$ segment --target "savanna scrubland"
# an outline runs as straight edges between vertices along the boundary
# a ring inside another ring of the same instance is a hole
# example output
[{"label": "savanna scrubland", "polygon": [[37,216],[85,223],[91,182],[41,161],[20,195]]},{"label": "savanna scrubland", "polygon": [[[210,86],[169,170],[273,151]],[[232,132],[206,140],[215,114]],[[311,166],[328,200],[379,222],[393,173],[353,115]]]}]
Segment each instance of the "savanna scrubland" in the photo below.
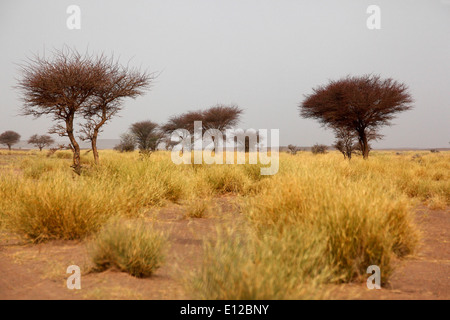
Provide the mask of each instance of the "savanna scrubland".
[{"label": "savanna scrubland", "polygon": [[[348,283],[363,283],[367,280],[366,268],[371,265],[379,265],[383,286],[388,284],[397,262],[415,255],[422,240],[420,228],[415,221],[416,208],[426,206],[427,210],[447,210],[450,203],[450,153],[372,151],[369,160],[354,156],[350,162],[337,152],[314,155],[309,152],[299,152],[295,155],[280,153],[280,171],[272,176],[260,176],[261,165],[208,165],[204,164],[176,165],[172,163],[169,152],[159,151],[144,157],[137,152],[125,153],[101,149],[101,164],[95,164],[91,155],[84,152],[81,158],[83,170],[81,175],[74,174],[70,167],[72,156],[71,151],[58,151],[50,156],[44,151],[0,151],[0,225],[3,241],[18,238],[14,258],[23,257],[19,252],[54,243],[71,248],[63,257],[58,269],[45,274],[62,290],[66,290],[66,268],[75,261],[70,252],[83,251],[83,277],[99,278],[104,270],[112,269],[146,283],[149,287],[169,278],[175,288],[156,298],[237,299],[307,299],[334,298],[329,289]],[[101,290],[102,281],[80,298],[114,298],[111,294]],[[187,245],[194,241],[200,249],[186,262],[181,242]],[[136,298],[131,288],[117,284],[122,297]],[[181,230],[181,226],[190,226],[190,230],[177,239],[173,234]],[[173,250],[181,251],[177,257],[170,256]],[[164,222],[175,222],[175,227],[167,227]],[[198,221],[208,225],[207,231]]]}]

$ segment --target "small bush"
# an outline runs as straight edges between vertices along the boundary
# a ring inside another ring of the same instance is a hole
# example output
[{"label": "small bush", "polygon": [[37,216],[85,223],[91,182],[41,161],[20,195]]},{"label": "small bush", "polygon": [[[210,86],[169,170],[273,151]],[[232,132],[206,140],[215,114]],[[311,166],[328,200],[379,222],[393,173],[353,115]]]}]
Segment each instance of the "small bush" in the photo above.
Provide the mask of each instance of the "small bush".
[{"label": "small bush", "polygon": [[210,200],[208,199],[195,199],[189,201],[187,207],[186,211],[185,216],[189,218],[202,218],[206,216],[209,210],[210,206]]},{"label": "small bush", "polygon": [[167,241],[165,236],[142,222],[126,222],[118,220],[114,220],[106,225],[99,233],[90,246],[90,255],[95,267],[95,271],[103,271],[110,268],[116,268],[133,276],[138,277],[149,277],[160,267],[164,260],[164,250]]},{"label": "small bush", "polygon": [[61,163],[55,162],[50,159],[46,159],[34,160],[26,159],[21,162],[20,168],[23,169],[24,175],[27,178],[38,179],[45,175],[50,173],[55,172],[62,168]]},{"label": "small bush", "polygon": [[249,181],[246,175],[243,175],[241,170],[235,166],[221,165],[216,165],[206,169],[206,180],[212,190],[219,194],[233,193],[242,194],[246,193],[247,186]]},{"label": "small bush", "polygon": [[323,154],[327,153],[328,146],[320,144],[315,144],[312,148],[311,150],[313,154]]},{"label": "small bush", "polygon": [[447,202],[444,196],[437,194],[428,199],[427,204],[432,210],[445,210],[447,206]]},{"label": "small bush", "polygon": [[289,151],[292,155],[296,155],[299,150],[300,152],[300,148],[294,145],[290,144],[289,144],[287,148],[289,149]]},{"label": "small bush", "polygon": [[290,228],[282,233],[267,233],[262,239],[250,234],[244,237],[237,234],[231,234],[221,235],[215,244],[207,243],[204,249],[203,263],[201,269],[194,274],[192,282],[195,293],[200,299],[225,300],[295,299],[318,299],[324,292],[319,292],[320,285],[330,279],[332,273],[326,256],[324,243],[317,234],[311,234],[294,228]]},{"label": "small bush", "polygon": [[60,151],[55,153],[55,157],[59,159],[72,159],[73,155],[72,156],[72,152],[68,152]]},{"label": "small bush", "polygon": [[135,145],[136,143],[134,138],[133,135],[132,135],[128,133],[123,133],[125,134],[122,134],[120,138],[121,138],[120,143],[114,147],[114,150],[122,152],[133,152],[135,149]]},{"label": "small bush", "polygon": [[61,239],[68,240],[79,239],[99,230],[109,217],[116,213],[118,209],[111,200],[112,196],[110,192],[94,188],[83,181],[78,183],[69,177],[57,176],[53,180],[47,179],[35,181],[28,181],[26,186],[22,186],[16,191],[10,190],[11,205],[4,209],[11,229],[25,236],[35,242],[40,242],[55,239]]},{"label": "small bush", "polygon": [[[337,267],[335,277],[345,281],[352,281],[365,274],[367,267],[372,264],[378,265],[382,271],[382,278],[387,280],[392,270],[391,261],[392,256],[402,257],[414,251],[417,245],[417,235],[407,201],[401,197],[391,188],[378,186],[376,180],[371,181],[363,177],[364,182],[347,180],[339,181],[339,175],[334,168],[316,167],[315,174],[290,175],[290,182],[280,175],[271,181],[272,186],[247,202],[243,209],[258,232],[263,236],[272,228],[282,233],[287,226],[295,227],[299,230],[310,230],[311,234],[325,232],[326,236],[318,237],[327,243],[325,253],[332,265]],[[364,195],[360,190],[364,184]]]}]

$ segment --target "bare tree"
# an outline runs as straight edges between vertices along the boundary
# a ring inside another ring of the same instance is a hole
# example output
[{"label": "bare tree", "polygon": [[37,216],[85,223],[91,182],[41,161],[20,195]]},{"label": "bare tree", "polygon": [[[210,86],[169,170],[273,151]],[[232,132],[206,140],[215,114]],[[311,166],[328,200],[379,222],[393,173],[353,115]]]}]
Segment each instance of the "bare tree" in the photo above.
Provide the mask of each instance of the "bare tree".
[{"label": "bare tree", "polygon": [[379,137],[378,132],[381,126],[391,125],[391,121],[397,113],[411,109],[413,100],[408,92],[407,86],[392,79],[381,79],[380,76],[366,75],[359,77],[348,77],[335,81],[330,81],[328,85],[314,88],[312,94],[306,95],[305,99],[299,107],[301,116],[316,119],[324,125],[334,128],[340,128],[356,133],[364,159],[368,157],[369,151],[369,139]]},{"label": "bare tree", "polygon": [[39,148],[39,149],[41,152],[43,148],[51,145],[55,142],[53,138],[48,135],[40,135],[36,134],[32,136],[31,136],[28,141],[28,144],[31,144]]},{"label": "bare tree", "polygon": [[90,107],[95,101],[96,95],[96,90],[104,84],[107,79],[104,68],[104,58],[91,56],[87,54],[83,55],[74,50],[68,49],[55,51],[52,59],[37,56],[29,60],[26,64],[21,66],[22,76],[17,86],[22,91],[24,104],[21,114],[33,116],[37,118],[44,115],[51,116],[56,123],[49,132],[69,137],[70,145],[73,154],[73,167],[76,174],[81,174],[80,151],[80,146],[75,136],[74,127],[75,116],[86,108]]},{"label": "bare tree", "polygon": [[134,98],[142,94],[149,86],[152,76],[134,69],[123,68],[117,62],[102,55],[95,56],[87,54],[81,55],[76,50],[66,49],[55,51],[52,59],[37,56],[31,59],[21,67],[22,77],[18,84],[18,88],[22,91],[24,104],[22,114],[37,117],[48,115],[56,122],[49,132],[68,137],[73,155],[73,166],[76,173],[81,173],[80,154],[80,147],[74,133],[74,122],[77,116],[83,117],[87,121],[81,124],[82,139],[91,141],[95,161],[98,162],[98,154],[96,144],[101,127],[121,110],[123,99],[127,97]]},{"label": "bare tree", "polygon": [[11,151],[11,147],[19,142],[21,136],[17,133],[13,131],[4,131],[0,136],[0,144],[6,145],[8,147],[9,151]]}]

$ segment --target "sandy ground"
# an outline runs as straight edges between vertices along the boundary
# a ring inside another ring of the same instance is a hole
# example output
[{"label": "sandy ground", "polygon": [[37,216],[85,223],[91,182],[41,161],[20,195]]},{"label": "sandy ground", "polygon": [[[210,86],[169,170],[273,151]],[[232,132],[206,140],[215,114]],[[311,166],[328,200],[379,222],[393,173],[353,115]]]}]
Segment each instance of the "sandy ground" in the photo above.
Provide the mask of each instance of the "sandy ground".
[{"label": "sandy ground", "polygon": [[[148,221],[156,221],[156,225],[170,234],[170,247],[166,262],[151,278],[137,279],[127,274],[112,270],[101,273],[89,273],[90,264],[87,252],[86,242],[70,241],[57,241],[36,245],[29,244],[11,234],[5,233],[0,234],[0,299],[190,299],[195,297],[194,293],[189,291],[186,281],[192,272],[200,265],[203,241],[216,235],[216,225],[238,223],[239,217],[237,205],[232,197],[223,197],[215,200],[214,209],[207,218],[193,219],[185,219],[182,206],[171,205],[149,213]],[[417,254],[396,262],[396,269],[388,284],[380,290],[369,290],[364,283],[340,284],[336,290],[332,290],[331,299],[450,299],[450,216],[448,211],[433,211],[421,206],[417,211],[417,222],[422,234],[422,242]],[[81,290],[68,290],[66,284],[66,268],[74,263],[82,269]]]}]

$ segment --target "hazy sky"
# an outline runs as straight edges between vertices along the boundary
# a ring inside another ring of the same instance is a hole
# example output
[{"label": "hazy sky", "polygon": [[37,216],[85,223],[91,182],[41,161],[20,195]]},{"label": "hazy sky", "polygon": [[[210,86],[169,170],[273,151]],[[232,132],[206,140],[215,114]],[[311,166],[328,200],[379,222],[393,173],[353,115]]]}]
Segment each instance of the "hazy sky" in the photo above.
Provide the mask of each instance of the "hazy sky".
[{"label": "hazy sky", "polygon": [[[371,73],[394,78],[408,85],[415,101],[415,109],[399,115],[393,126],[383,130],[384,139],[374,145],[379,148],[412,147],[449,147],[450,137],[450,0],[396,0],[384,1],[264,0],[96,1],[35,1],[1,0],[0,5],[0,94],[0,131],[15,130],[25,139],[35,133],[44,134],[52,123],[47,119],[34,120],[16,115],[20,107],[19,93],[13,87],[18,76],[16,64],[35,53],[49,54],[53,48],[61,49],[64,44],[82,51],[113,53],[123,62],[161,73],[150,92],[135,100],[126,100],[123,112],[107,126],[100,138],[116,139],[132,122],[149,119],[161,123],[171,115],[191,110],[206,108],[217,103],[236,103],[246,111],[240,128],[280,129],[280,145],[294,144],[306,146],[316,143],[332,144],[332,133],[320,127],[315,121],[300,118],[297,106],[313,87],[344,76]],[[68,5],[77,4],[81,10],[81,30],[69,30],[66,25]],[[366,13],[367,7],[374,4],[381,8],[381,30],[368,30],[366,21],[370,14]]]}]

